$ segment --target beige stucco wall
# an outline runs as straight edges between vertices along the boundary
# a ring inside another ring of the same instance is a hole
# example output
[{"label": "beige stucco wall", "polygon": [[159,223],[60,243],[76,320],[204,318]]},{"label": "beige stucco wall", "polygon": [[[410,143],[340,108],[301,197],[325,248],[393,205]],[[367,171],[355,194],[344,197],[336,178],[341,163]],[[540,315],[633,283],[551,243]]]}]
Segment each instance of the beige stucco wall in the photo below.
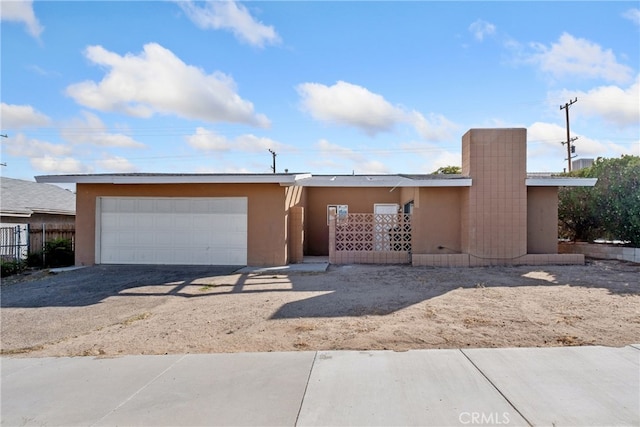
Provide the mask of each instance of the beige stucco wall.
[{"label": "beige stucco wall", "polygon": [[557,253],[558,247],[557,230],[558,232],[558,191],[557,187],[527,187],[527,253],[532,254],[553,254]]},{"label": "beige stucco wall", "polygon": [[[444,254],[461,252],[461,209],[463,188],[455,187],[447,187],[439,188],[425,187],[419,189],[419,204],[414,205],[412,224],[412,253],[417,254]],[[440,245],[444,249],[437,249]]]},{"label": "beige stucco wall", "polygon": [[312,187],[306,187],[306,194],[306,231],[305,236],[306,250],[305,254],[313,256],[329,256],[328,246],[329,228],[327,224],[327,205],[333,205],[344,204],[348,205],[349,213],[373,213],[375,203],[396,203],[401,205],[401,193],[398,188],[391,192],[389,188],[379,188],[375,187],[367,188]]},{"label": "beige stucco wall", "polygon": [[292,192],[285,194],[286,187],[275,184],[160,184],[146,185],[78,184],[76,199],[76,265],[91,265],[95,263],[95,233],[96,197],[103,196],[158,197],[248,197],[248,248],[247,261],[250,266],[285,265],[288,261],[287,230],[288,225],[286,213],[288,206],[294,205],[300,201],[301,192]]}]

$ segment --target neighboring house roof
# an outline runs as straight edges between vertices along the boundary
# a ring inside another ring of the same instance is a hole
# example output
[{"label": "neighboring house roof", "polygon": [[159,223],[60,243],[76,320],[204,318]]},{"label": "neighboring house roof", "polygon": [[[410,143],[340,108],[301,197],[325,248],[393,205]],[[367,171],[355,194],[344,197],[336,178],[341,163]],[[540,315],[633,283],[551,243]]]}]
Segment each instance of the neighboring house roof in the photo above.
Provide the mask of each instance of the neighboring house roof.
[{"label": "neighboring house roof", "polygon": [[29,217],[35,213],[55,214],[66,215],[75,215],[76,199],[75,194],[58,186],[11,178],[0,177],[0,215],[4,216],[21,217]]},{"label": "neighboring house roof", "polygon": [[[284,186],[325,187],[466,187],[472,186],[472,178],[467,176],[455,174],[407,174],[371,175],[313,175],[308,173],[262,174],[178,174],[156,173],[134,173],[130,174],[93,174],[71,175],[44,175],[35,177],[39,183],[52,183],[139,184],[188,184],[195,183],[228,184],[251,183],[249,184],[274,183]],[[583,186],[590,187],[596,184],[597,178],[579,178],[558,176],[547,173],[531,173],[526,177],[526,186]]]}]

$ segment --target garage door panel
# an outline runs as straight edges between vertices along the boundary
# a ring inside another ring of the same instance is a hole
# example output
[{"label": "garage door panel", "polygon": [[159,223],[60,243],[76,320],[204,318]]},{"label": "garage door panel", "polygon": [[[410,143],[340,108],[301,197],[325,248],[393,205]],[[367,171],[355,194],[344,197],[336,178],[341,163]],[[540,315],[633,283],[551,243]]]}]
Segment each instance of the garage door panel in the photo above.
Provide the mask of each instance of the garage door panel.
[{"label": "garage door panel", "polygon": [[227,253],[228,261],[227,265],[237,265],[238,263],[242,263],[242,260],[244,260],[246,256],[246,253],[242,250],[229,250]]},{"label": "garage door panel", "polygon": [[152,264],[245,265],[247,260],[247,198],[146,198],[106,197],[101,199],[99,253],[100,263]]},{"label": "garage door panel", "polygon": [[246,239],[246,234],[239,232],[228,232],[226,236],[225,244],[230,248],[236,249],[240,249],[244,247]]}]

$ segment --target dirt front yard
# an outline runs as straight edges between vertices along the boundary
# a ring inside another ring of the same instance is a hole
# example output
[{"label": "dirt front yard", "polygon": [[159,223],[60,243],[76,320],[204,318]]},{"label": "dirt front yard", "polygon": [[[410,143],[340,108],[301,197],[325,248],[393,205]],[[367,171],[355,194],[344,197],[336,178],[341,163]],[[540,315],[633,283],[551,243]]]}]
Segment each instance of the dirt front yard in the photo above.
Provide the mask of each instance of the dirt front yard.
[{"label": "dirt front yard", "polygon": [[326,273],[236,274],[232,268],[183,267],[97,266],[74,271],[19,280],[4,280],[1,289],[1,350],[3,355],[26,356],[59,356],[272,351],[345,349],[386,349],[402,351],[410,349],[443,348],[590,345],[619,346],[640,342],[640,266],[610,261],[591,261],[585,266],[505,267],[477,268],[415,268],[407,266],[330,266]]}]

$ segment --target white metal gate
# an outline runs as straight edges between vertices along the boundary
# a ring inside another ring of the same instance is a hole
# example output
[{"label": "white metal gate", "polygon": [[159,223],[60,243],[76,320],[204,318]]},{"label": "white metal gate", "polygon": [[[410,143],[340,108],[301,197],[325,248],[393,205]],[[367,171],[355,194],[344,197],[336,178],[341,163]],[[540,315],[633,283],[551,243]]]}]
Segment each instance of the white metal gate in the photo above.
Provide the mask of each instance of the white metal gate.
[{"label": "white metal gate", "polygon": [[23,260],[27,258],[29,251],[29,229],[28,225],[16,225],[14,226],[4,226],[0,227],[0,255],[2,259],[13,260]]}]

